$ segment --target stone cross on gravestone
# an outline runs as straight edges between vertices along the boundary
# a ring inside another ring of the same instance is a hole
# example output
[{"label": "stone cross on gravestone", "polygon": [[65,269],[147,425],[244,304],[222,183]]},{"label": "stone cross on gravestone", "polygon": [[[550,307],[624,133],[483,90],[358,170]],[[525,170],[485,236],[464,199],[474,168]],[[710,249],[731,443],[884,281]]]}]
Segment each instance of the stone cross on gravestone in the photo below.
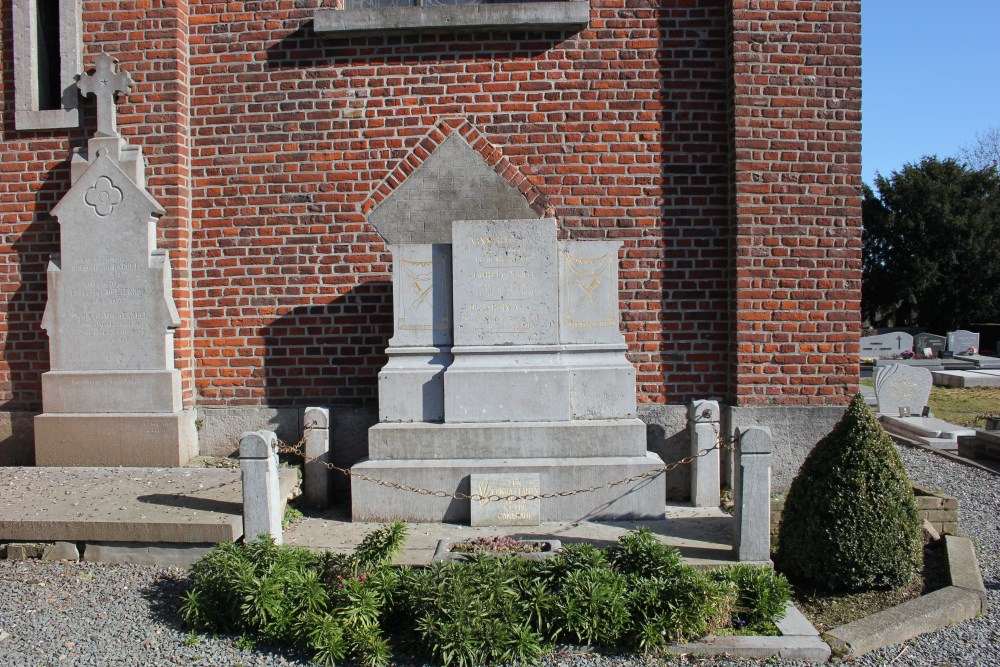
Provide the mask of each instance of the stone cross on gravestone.
[{"label": "stone cross on gravestone", "polygon": [[128,72],[117,72],[117,61],[110,55],[103,53],[98,58],[94,75],[81,75],[77,85],[81,92],[85,96],[92,94],[97,98],[97,134],[101,136],[117,136],[115,96],[118,92],[128,93],[132,82]]}]

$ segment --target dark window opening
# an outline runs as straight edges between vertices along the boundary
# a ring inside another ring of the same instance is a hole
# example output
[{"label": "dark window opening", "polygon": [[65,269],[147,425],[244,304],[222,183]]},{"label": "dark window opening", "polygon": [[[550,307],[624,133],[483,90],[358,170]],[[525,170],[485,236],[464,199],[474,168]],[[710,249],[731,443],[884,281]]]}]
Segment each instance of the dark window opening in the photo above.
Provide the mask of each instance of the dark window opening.
[{"label": "dark window opening", "polygon": [[37,0],[36,23],[35,27],[37,40],[37,77],[38,101],[40,110],[54,110],[62,108],[61,66],[59,24],[59,0]]}]

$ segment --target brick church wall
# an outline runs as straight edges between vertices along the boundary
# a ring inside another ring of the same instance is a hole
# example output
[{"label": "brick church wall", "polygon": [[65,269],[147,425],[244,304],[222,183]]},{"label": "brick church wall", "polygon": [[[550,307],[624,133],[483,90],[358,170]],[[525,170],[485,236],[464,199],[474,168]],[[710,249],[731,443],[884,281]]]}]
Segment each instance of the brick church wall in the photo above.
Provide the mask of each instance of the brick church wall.
[{"label": "brick church wall", "polygon": [[[118,59],[136,83],[119,106],[120,131],[146,154],[149,190],[168,211],[159,224],[160,245],[172,251],[175,299],[184,321],[176,343],[177,364],[185,378],[185,402],[205,408],[301,408],[308,404],[373,406],[385,344],[391,333],[390,254],[361,209],[403,164],[422,160],[419,146],[446,123],[471,126],[514,185],[527,181],[568,238],[622,239],[620,296],[629,356],[638,369],[638,400],[650,408],[680,405],[693,398],[718,397],[734,405],[842,406],[857,388],[860,280],[860,3],[793,0],[592,0],[590,27],[578,32],[508,32],[327,38],[312,33],[312,14],[322,0],[239,2],[149,0],[126,10],[114,3],[83,0],[86,68],[103,48]],[[67,156],[93,129],[19,132],[13,128],[10,7],[3,8],[2,90],[5,103],[0,170],[0,296],[0,400],[6,410],[40,411],[40,376],[47,368],[46,337],[41,329],[47,256],[58,249],[58,228],[47,213],[69,187]]]}]

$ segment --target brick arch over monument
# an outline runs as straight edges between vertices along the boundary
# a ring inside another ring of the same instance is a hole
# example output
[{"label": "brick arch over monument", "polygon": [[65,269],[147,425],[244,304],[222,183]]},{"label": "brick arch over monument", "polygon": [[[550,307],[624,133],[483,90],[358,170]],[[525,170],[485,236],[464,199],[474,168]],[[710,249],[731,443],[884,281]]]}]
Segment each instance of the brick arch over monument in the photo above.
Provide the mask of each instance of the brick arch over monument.
[{"label": "brick arch over monument", "polygon": [[552,216],[553,211],[548,200],[525,175],[464,118],[444,119],[434,126],[377,186],[361,208],[368,221],[388,243],[451,243],[451,222],[463,219],[522,219]]}]

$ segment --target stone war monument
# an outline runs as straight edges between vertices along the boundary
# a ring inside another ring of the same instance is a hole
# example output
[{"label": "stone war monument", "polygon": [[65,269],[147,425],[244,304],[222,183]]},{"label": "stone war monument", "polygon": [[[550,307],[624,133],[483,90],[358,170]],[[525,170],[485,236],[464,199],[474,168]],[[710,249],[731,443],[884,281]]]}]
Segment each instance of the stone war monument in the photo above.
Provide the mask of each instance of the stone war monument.
[{"label": "stone war monument", "polygon": [[156,247],[156,220],[166,212],[146,190],[141,149],[127,145],[117,132],[115,117],[115,94],[129,92],[129,74],[117,71],[116,60],[104,53],[98,59],[95,75],[81,75],[78,85],[82,93],[96,96],[98,129],[85,150],[74,154],[71,165],[72,187],[51,212],[60,225],[60,254],[52,256],[47,272],[48,298],[42,323],[49,337],[50,370],[42,375],[43,413],[35,418],[36,465],[44,466],[123,466],[138,467],[181,466],[198,451],[192,413],[182,410],[180,372],[173,367],[173,331],[180,323],[171,294],[171,273],[167,252]]},{"label": "stone war monument", "polygon": [[[663,473],[612,486],[604,485],[661,468],[662,460],[646,450],[646,426],[636,417],[635,370],[625,356],[627,347],[618,326],[618,241],[557,241],[556,221],[544,219],[454,221],[450,243],[393,244],[395,333],[388,350],[389,361],[379,376],[380,422],[369,430],[369,458],[354,465],[353,472],[390,483],[448,493],[476,493],[483,488],[502,488],[498,496],[533,495],[598,487],[590,492],[493,508],[474,500],[420,494],[355,478],[351,481],[352,513],[355,520],[453,521],[513,525],[561,520],[663,518],[665,485]],[[529,489],[525,494],[510,494],[511,489]]]}]

